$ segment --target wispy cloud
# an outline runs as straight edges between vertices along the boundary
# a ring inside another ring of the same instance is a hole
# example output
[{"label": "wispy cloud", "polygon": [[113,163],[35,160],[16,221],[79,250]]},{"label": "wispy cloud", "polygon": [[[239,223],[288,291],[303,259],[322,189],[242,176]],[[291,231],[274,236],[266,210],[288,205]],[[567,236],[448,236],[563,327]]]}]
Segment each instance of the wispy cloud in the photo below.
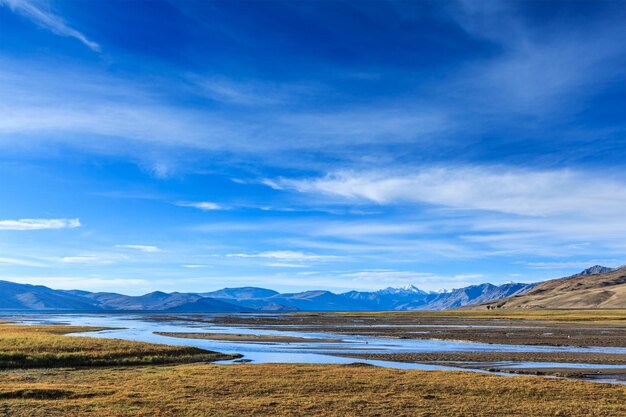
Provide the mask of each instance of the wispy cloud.
[{"label": "wispy cloud", "polygon": [[213,202],[179,202],[175,205],[183,207],[190,207],[205,211],[224,210],[228,208],[224,206]]},{"label": "wispy cloud", "polygon": [[470,166],[425,168],[412,173],[342,171],[322,177],[309,179],[282,179],[266,181],[267,185],[277,189],[290,189],[305,193],[314,193],[340,197],[354,201],[367,201],[379,204],[423,203],[468,210],[484,210],[530,216],[542,216],[567,213],[617,217],[626,216],[623,209],[626,205],[626,183],[608,176],[601,177],[574,170],[533,171],[515,168]]},{"label": "wispy cloud", "polygon": [[59,261],[63,263],[78,264],[111,264],[121,259],[125,259],[124,256],[109,254],[90,254],[88,255],[69,256],[60,258],[59,257]]},{"label": "wispy cloud", "polygon": [[122,245],[115,245],[116,248],[130,249],[149,253],[159,252],[163,251],[159,247],[150,245],[143,245],[129,244],[126,244]]},{"label": "wispy cloud", "polygon": [[295,251],[266,251],[252,254],[243,253],[227,254],[226,257],[255,258],[261,258],[274,259],[288,261],[330,261],[343,259],[343,257],[332,255],[323,255],[307,253]]},{"label": "wispy cloud", "polygon": [[60,229],[69,228],[76,228],[81,226],[80,220],[76,218],[74,219],[31,219],[9,220],[0,220],[0,230],[10,230],[21,231],[40,230]]},{"label": "wispy cloud", "polygon": [[61,17],[49,11],[51,6],[43,1],[31,0],[0,0],[0,4],[8,7],[14,12],[19,14],[27,18],[36,24],[58,35],[75,38],[94,51],[99,52],[101,48],[97,43],[89,39],[82,33],[71,27]]},{"label": "wispy cloud", "polygon": [[15,265],[15,266],[38,267],[44,267],[48,265],[38,262],[27,260],[14,258],[0,257],[0,264]]},{"label": "wispy cloud", "polygon": [[[469,102],[482,103],[471,111],[491,113],[529,113],[538,115],[561,111],[573,103],[573,98],[594,94],[599,81],[606,82],[621,77],[620,63],[624,56],[623,44],[619,40],[623,24],[620,18],[606,19],[599,25],[591,19],[586,25],[569,26],[565,21],[552,21],[547,32],[531,20],[525,19],[519,3],[496,1],[478,2],[462,0],[447,3],[445,9],[461,28],[474,37],[496,43],[502,51],[494,58],[466,68],[461,78],[452,82],[451,88],[456,85]],[[589,31],[593,31],[594,36],[588,36]],[[467,79],[471,79],[472,83],[468,85]]]},{"label": "wispy cloud", "polygon": [[287,263],[283,263],[278,262],[274,263],[270,263],[264,264],[265,266],[281,268],[308,268],[308,265],[299,264]]},{"label": "wispy cloud", "polygon": [[233,104],[245,106],[268,106],[285,104],[293,100],[297,97],[303,98],[317,92],[314,87],[305,85],[298,85],[283,83],[278,83],[262,82],[258,80],[235,80],[219,76],[199,76],[195,74],[190,74],[188,78],[194,84],[194,93],[202,95],[216,101],[228,104]]},{"label": "wispy cloud", "polygon": [[383,283],[396,283],[400,282],[409,283],[423,282],[426,280],[432,280],[436,275],[432,273],[424,272],[403,271],[391,270],[365,270],[363,271],[351,272],[339,274],[340,277],[347,278],[358,281],[371,281],[382,284]]},{"label": "wispy cloud", "polygon": [[23,277],[7,277],[6,279],[12,282],[22,283],[26,284],[43,285],[56,289],[67,289],[96,290],[110,290],[114,288],[124,289],[142,287],[146,287],[150,288],[151,282],[143,279],[129,278],[108,278],[86,277],[56,276],[44,277]]},{"label": "wispy cloud", "polygon": [[580,261],[552,262],[530,262],[526,264],[530,267],[537,269],[569,269],[574,268],[585,269],[595,265],[599,265],[609,267],[618,267],[626,264],[626,260],[608,259],[592,259],[594,260]]}]

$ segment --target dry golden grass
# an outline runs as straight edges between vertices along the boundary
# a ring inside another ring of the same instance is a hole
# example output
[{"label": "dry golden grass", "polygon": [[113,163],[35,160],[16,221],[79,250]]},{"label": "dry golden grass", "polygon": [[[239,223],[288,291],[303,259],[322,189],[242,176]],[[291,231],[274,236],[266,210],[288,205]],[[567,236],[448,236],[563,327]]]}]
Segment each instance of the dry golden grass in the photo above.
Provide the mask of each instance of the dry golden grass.
[{"label": "dry golden grass", "polygon": [[63,334],[85,331],[102,330],[97,328],[70,326],[31,326],[7,324],[0,324],[0,369],[13,368],[123,365],[201,362],[233,358],[230,356],[191,347],[170,346],[120,340],[65,336]]},{"label": "dry golden grass", "polygon": [[626,386],[530,377],[508,377],[461,372],[436,372],[406,371],[365,366],[268,364],[264,365],[186,365],[99,369],[3,372],[0,379],[0,414],[18,417],[59,416],[303,416],[541,416],[626,416]]},{"label": "dry golden grass", "polygon": [[577,275],[559,279],[544,281],[524,294],[479,304],[468,308],[475,309],[485,309],[489,308],[506,309],[561,309],[565,308],[574,309],[622,309],[626,308],[626,266],[615,271],[600,274],[588,275]]},{"label": "dry golden grass", "polygon": [[[146,364],[185,361],[195,358],[214,359],[223,356],[197,349],[115,340],[61,336],[65,333],[90,330],[94,328],[62,326],[23,326],[0,324],[0,363],[6,368],[0,371],[0,415],[13,417],[86,416],[104,417],[125,416],[365,416],[626,416],[626,386],[533,377],[508,377],[462,372],[432,372],[406,371],[366,366],[269,364],[265,365],[224,365],[196,364],[155,366]],[[66,366],[99,366],[97,367],[26,369],[6,369],[7,367]],[[144,365],[131,367],[109,366],[121,364]]]}]

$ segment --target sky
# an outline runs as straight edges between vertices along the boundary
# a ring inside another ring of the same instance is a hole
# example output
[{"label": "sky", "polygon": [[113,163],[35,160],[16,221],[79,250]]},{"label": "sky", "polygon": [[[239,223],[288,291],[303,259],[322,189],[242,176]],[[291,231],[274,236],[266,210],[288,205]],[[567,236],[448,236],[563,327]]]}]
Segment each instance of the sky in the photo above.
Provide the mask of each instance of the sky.
[{"label": "sky", "polygon": [[411,283],[425,290],[451,289],[479,283],[530,282],[569,275],[595,264],[617,267],[626,263],[626,7],[623,1],[208,1],[0,0],[0,279],[63,288],[141,294],[150,291],[208,291],[224,287],[259,286],[286,292],[320,288],[333,291],[370,290]]}]

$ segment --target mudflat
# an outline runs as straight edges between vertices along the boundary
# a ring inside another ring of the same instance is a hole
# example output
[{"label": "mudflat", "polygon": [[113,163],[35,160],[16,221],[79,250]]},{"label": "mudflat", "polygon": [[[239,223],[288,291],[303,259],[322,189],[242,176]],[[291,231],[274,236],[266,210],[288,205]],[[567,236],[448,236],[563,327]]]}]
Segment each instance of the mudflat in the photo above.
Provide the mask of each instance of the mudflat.
[{"label": "mudflat", "polygon": [[366,359],[381,360],[399,362],[443,362],[447,361],[458,362],[554,362],[581,363],[603,365],[626,365],[626,354],[613,354],[591,353],[569,352],[430,352],[426,353],[388,353],[338,354],[338,356]]},{"label": "mudflat", "polygon": [[485,312],[481,311],[360,313],[306,313],[259,316],[224,316],[208,318],[190,317],[191,320],[204,321],[221,325],[228,325],[262,329],[288,329],[292,331],[313,331],[347,335],[358,335],[393,338],[455,340],[496,344],[563,346],[591,346],[626,347],[626,310],[604,311],[548,311]]},{"label": "mudflat", "polygon": [[[604,367],[604,365],[626,365],[626,354],[603,354],[568,352],[435,352],[433,353],[386,353],[346,354],[338,353],[334,356],[348,357],[356,360],[361,359],[411,363],[422,363],[449,366],[470,369],[481,369],[486,371],[533,375],[554,376],[568,378],[577,378],[589,380],[597,379],[621,381],[626,381],[626,369],[617,369]],[[537,362],[545,362],[567,364],[590,364],[583,369],[554,366],[548,367],[536,367],[531,364]],[[506,365],[510,362],[528,362],[527,366],[511,368]]]}]

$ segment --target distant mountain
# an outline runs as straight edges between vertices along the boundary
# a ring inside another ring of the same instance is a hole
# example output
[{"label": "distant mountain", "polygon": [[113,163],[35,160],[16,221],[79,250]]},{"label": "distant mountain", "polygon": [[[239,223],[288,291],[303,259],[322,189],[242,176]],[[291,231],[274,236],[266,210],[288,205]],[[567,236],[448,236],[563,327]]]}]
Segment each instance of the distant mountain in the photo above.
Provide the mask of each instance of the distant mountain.
[{"label": "distant mountain", "polygon": [[395,288],[390,287],[373,292],[367,292],[351,291],[346,293],[340,294],[341,296],[367,305],[370,310],[391,310],[406,309],[401,307],[412,303],[418,305],[426,305],[430,294],[417,288],[417,287],[410,285],[405,287]]},{"label": "distant mountain", "polygon": [[96,301],[101,309],[108,310],[147,311],[192,311],[225,312],[252,311],[250,309],[211,298],[193,294],[181,293],[176,292],[172,293],[166,293],[157,291],[140,296],[130,296],[113,293],[89,293],[83,296]]},{"label": "distant mountain", "polygon": [[226,288],[216,291],[197,294],[204,297],[210,297],[224,302],[233,303],[244,308],[260,311],[294,311],[298,309],[284,305],[269,299],[269,298],[280,294],[276,291],[264,288],[252,287],[240,287],[238,288]]},{"label": "distant mountain", "polygon": [[603,274],[612,272],[616,270],[616,268],[604,267],[605,266],[596,265],[591,267],[584,270],[578,274],[575,275],[590,275]]},{"label": "distant mountain", "polygon": [[370,305],[338,295],[328,291],[319,290],[317,291],[309,291],[298,293],[279,294],[271,297],[268,299],[284,306],[291,307],[303,311],[366,311],[372,309]]},{"label": "distant mountain", "polygon": [[71,311],[134,311],[207,312],[231,312],[254,311],[252,309],[201,296],[191,294],[155,292],[140,296],[130,296],[113,293],[94,293],[76,290],[54,290],[44,286],[37,286],[0,281],[0,310],[38,310]]},{"label": "distant mountain", "polygon": [[[131,296],[115,293],[99,292],[95,293],[78,290],[54,290],[46,287],[12,283],[0,280],[0,309],[29,310],[108,311],[153,311],[176,312],[239,312],[264,311],[278,312],[301,311],[378,311],[401,310],[438,310],[455,308],[519,296],[533,290],[537,284],[508,283],[498,286],[490,284],[474,285],[449,291],[435,292],[426,292],[412,285],[397,288],[390,287],[376,291],[352,291],[340,294],[322,290],[282,294],[269,289],[254,287],[226,288],[217,291],[202,293],[168,293],[157,291],[138,296]],[[582,272],[588,274],[604,270],[603,267],[595,267]],[[597,275],[583,275],[593,277]]]},{"label": "distant mountain", "polygon": [[[568,309],[607,308],[622,309],[626,308],[626,267],[616,269],[600,267],[598,266],[569,277],[545,281],[537,285],[531,290],[523,294],[473,306],[472,309],[501,308],[507,309],[516,308],[537,308]],[[593,272],[593,271],[607,271],[609,272]]]},{"label": "distant mountain", "polygon": [[258,299],[271,297],[279,294],[278,292],[273,290],[255,287],[241,287],[237,288],[226,288],[216,291],[198,294],[207,297],[229,299]]},{"label": "distant mountain", "polygon": [[413,285],[408,284],[402,287],[388,287],[384,289],[375,292],[382,295],[384,294],[393,295],[426,295],[430,293],[424,291]]},{"label": "distant mountain", "polygon": [[389,288],[373,292],[362,292],[352,291],[341,295],[345,297],[365,302],[379,310],[439,310],[464,306],[510,296],[530,290],[535,284],[510,283],[497,286],[490,284],[484,284],[471,286],[446,292],[426,292],[412,286],[397,288]]},{"label": "distant mountain", "polygon": [[486,284],[475,285],[453,290],[449,292],[439,293],[433,298],[429,299],[426,305],[408,305],[403,309],[416,309],[439,310],[455,308],[473,304],[485,302],[524,293],[532,289],[537,284],[508,283],[498,286]]},{"label": "distant mountain", "polygon": [[4,281],[0,281],[0,309],[50,310],[71,310],[80,311],[99,310],[99,308],[93,301],[71,293],[67,292],[53,290],[47,287],[25,284],[21,284]]}]

